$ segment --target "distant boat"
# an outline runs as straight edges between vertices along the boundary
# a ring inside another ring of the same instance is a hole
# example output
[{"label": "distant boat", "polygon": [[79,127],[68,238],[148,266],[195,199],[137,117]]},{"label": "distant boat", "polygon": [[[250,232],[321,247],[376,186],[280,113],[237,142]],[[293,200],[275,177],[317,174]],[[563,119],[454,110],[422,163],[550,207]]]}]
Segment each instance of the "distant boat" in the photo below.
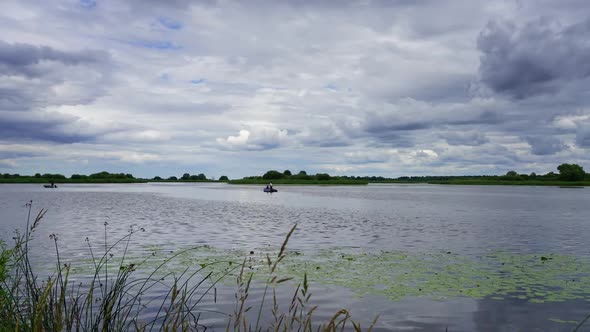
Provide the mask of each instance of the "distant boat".
[{"label": "distant boat", "polygon": [[273,192],[278,192],[278,190],[273,188],[272,189],[268,188],[264,188],[263,191],[266,192],[272,193]]},{"label": "distant boat", "polygon": [[57,188],[57,185],[53,184],[46,184],[42,186],[44,186],[44,188]]}]

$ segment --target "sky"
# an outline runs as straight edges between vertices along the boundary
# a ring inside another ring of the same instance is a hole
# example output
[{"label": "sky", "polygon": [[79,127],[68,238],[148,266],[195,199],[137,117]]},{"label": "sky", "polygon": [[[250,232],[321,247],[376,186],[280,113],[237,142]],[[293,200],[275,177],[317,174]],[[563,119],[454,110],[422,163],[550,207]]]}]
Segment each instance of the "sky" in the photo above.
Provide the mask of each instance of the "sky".
[{"label": "sky", "polygon": [[211,179],[224,175],[234,178],[263,174],[268,170],[362,176],[474,175],[555,171],[560,163],[575,163],[590,168],[590,0],[459,1],[455,0],[360,0],[319,1],[301,0],[204,1],[106,0],[55,1],[1,0],[0,5],[0,173],[32,174],[36,173],[89,174],[102,171],[130,173],[138,177],[175,176],[204,173]]}]

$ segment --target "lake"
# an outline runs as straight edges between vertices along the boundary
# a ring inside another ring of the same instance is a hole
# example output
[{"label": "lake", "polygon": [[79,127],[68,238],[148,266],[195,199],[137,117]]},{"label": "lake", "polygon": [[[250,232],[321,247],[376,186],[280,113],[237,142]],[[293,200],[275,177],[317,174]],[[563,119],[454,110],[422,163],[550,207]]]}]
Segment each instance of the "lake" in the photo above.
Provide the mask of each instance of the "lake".
[{"label": "lake", "polygon": [[[129,259],[137,259],[151,253],[160,256],[191,247],[203,247],[184,261],[196,263],[209,257],[258,260],[279,249],[286,235],[294,224],[298,225],[288,244],[289,255],[280,273],[300,279],[304,269],[311,283],[312,303],[320,305],[314,316],[319,320],[328,320],[339,308],[349,309],[355,320],[366,326],[379,314],[376,330],[477,331],[570,331],[590,313],[590,190],[552,187],[408,185],[328,186],[277,186],[279,193],[262,193],[262,186],[242,186],[217,183],[150,183],[146,184],[64,184],[55,189],[46,189],[36,184],[0,184],[0,238],[9,244],[15,229],[25,230],[27,214],[26,203],[32,200],[34,213],[42,208],[49,209],[31,244],[39,269],[51,269],[55,249],[49,234],[58,234],[61,256],[76,265],[88,265],[89,245],[98,251],[104,245],[105,225],[109,244],[125,236],[133,224],[146,230],[131,237]],[[224,330],[228,318],[214,311],[232,311],[234,287],[224,282],[214,296],[204,297],[199,308],[205,312],[202,323],[216,330]],[[289,301],[293,283],[279,289],[279,300]],[[262,297],[260,283],[256,283],[251,295],[254,303]],[[81,268],[77,271],[82,281],[88,272]],[[590,323],[581,330],[590,331]]]}]

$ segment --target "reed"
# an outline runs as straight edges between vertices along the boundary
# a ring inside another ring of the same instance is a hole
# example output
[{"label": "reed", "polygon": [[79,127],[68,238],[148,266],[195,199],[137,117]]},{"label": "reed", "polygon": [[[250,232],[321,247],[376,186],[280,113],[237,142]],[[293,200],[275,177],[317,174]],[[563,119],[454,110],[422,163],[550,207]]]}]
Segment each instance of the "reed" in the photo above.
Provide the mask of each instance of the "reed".
[{"label": "reed", "polygon": [[[124,237],[108,244],[108,223],[104,224],[104,246],[101,253],[96,253],[88,238],[86,239],[93,272],[88,285],[73,282],[70,264],[62,263],[59,248],[59,238],[55,233],[50,236],[56,252],[55,272],[44,278],[34,270],[30,254],[30,244],[47,210],[41,209],[32,220],[32,202],[28,202],[27,226],[24,233],[17,232],[11,249],[0,241],[0,331],[31,331],[35,332],[66,331],[195,331],[208,328],[199,323],[200,315],[198,305],[206,295],[216,294],[216,286],[223,280],[231,276],[236,279],[235,303],[233,313],[227,313],[227,331],[343,331],[347,323],[356,331],[361,331],[361,326],[352,320],[349,311],[342,309],[326,322],[313,321],[313,314],[317,307],[309,305],[311,294],[306,274],[302,284],[294,285],[295,289],[287,310],[280,310],[276,294],[277,287],[291,280],[277,276],[277,267],[286,256],[286,250],[289,239],[296,229],[296,225],[289,231],[276,257],[266,256],[267,277],[262,298],[258,303],[252,303],[249,296],[254,274],[246,268],[246,258],[241,263],[218,261],[196,267],[188,266],[180,273],[166,272],[164,266],[193,248],[179,251],[164,260],[144,276],[138,278],[134,272],[151,258],[149,256],[134,264],[126,262],[129,246],[136,233],[146,231],[142,228],[132,227]],[[167,290],[165,295],[145,300],[143,294],[155,287]],[[207,272],[206,268],[217,263],[227,267],[220,273]],[[268,290],[272,290],[272,310],[265,316],[264,305],[270,296]],[[148,308],[158,308],[154,314],[144,314]],[[115,255],[115,248],[122,248],[122,254]],[[263,322],[264,317],[272,317],[271,322]],[[256,317],[255,324],[249,318]],[[376,319],[368,330],[372,329]],[[253,309],[258,312],[249,313]]]}]

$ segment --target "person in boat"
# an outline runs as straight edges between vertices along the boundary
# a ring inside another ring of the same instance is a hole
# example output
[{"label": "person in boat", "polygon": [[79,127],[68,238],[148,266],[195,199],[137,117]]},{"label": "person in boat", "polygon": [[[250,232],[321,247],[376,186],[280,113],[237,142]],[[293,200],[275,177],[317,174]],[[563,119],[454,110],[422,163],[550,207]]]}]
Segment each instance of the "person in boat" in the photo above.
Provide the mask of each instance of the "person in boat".
[{"label": "person in boat", "polygon": [[269,183],[269,188],[271,192],[273,190],[273,186],[272,183]]}]

